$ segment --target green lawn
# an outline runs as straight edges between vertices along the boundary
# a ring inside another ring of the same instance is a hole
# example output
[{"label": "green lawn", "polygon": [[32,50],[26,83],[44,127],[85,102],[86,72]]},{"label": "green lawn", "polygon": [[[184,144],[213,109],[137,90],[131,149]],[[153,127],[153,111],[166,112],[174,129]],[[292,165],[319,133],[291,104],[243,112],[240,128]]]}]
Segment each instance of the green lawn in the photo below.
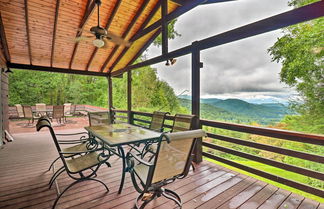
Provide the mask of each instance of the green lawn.
[{"label": "green lawn", "polygon": [[[306,184],[307,181],[308,183],[308,177],[291,172],[287,171],[274,167],[260,163],[252,161],[242,161],[236,160],[235,162],[244,164],[244,165],[258,169],[269,173],[283,177],[289,179],[302,183]],[[303,196],[317,201],[322,203],[324,202],[324,198],[319,197],[291,187],[272,181],[267,179],[245,171],[228,165],[208,158],[204,158],[204,159],[214,163],[230,169],[244,174],[255,178],[262,181],[269,183],[278,187],[292,192]],[[320,189],[324,189],[324,183],[322,182]]]}]

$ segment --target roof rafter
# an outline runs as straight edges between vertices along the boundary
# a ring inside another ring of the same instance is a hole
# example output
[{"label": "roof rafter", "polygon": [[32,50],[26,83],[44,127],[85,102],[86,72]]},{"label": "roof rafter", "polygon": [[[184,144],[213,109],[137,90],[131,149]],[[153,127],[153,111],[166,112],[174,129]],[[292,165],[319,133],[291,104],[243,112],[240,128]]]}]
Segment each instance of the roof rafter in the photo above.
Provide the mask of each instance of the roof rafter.
[{"label": "roof rafter", "polygon": [[[85,13],[79,26],[78,33],[77,31],[76,37],[77,37],[81,36],[83,29],[85,26],[90,17],[94,10],[96,5],[95,2],[96,1],[88,0],[86,8]],[[71,58],[69,65],[70,70],[71,69],[75,55],[76,52],[78,47],[79,43],[75,43]]]},{"label": "roof rafter", "polygon": [[185,0],[170,0],[173,2],[181,6],[185,4]]},{"label": "roof rafter", "polygon": [[[153,17],[156,12],[157,12],[160,7],[161,3],[161,0],[159,0],[156,4],[154,8],[152,10],[150,14],[143,23],[138,31],[140,31],[144,29]],[[127,52],[128,48],[124,48],[124,50],[122,52],[117,58],[111,66],[108,72],[107,73],[111,72],[111,71],[115,66],[121,59],[124,55]],[[149,46],[145,47],[145,50],[147,47]],[[103,68],[102,70],[104,70]]]},{"label": "roof rafter", "polygon": [[[186,1],[186,3],[182,6],[179,7],[175,10],[166,16],[166,21],[169,22],[174,19],[185,13],[199,5],[206,1],[207,0],[189,0],[191,1]],[[142,37],[152,31],[162,26],[162,18],[151,25],[140,31],[130,40],[132,42]]]},{"label": "roof rafter", "polygon": [[[110,17],[109,18],[109,19],[105,27],[105,28],[107,31],[110,26],[113,20],[122,1],[117,1],[117,4],[115,4],[114,8]],[[86,70],[87,72],[89,68],[99,48],[96,47],[91,56],[88,62],[86,68]]]},{"label": "roof rafter", "polygon": [[[134,62],[140,55],[141,57],[141,55],[151,44],[157,37],[161,32],[161,28],[159,28],[153,35],[148,42],[144,45],[140,51],[138,51],[136,55],[128,62],[126,66],[128,66]],[[114,77],[118,76],[124,72],[122,71],[115,71],[117,72],[113,72],[112,71],[111,76],[116,76]]]},{"label": "roof rafter", "polygon": [[52,42],[51,57],[50,65],[52,68],[53,64],[53,60],[55,47],[55,43],[57,28],[58,16],[60,4],[60,0],[56,0],[56,4],[55,17],[54,25],[53,34]]},{"label": "roof rafter", "polygon": [[4,56],[7,62],[9,62],[11,58],[10,59],[10,55],[8,47],[8,43],[7,43],[5,31],[4,26],[2,21],[1,12],[0,13],[0,30],[1,44],[3,48],[4,54]]},{"label": "roof rafter", "polygon": [[[202,50],[221,45],[250,37],[272,31],[285,27],[324,16],[324,1],[320,1],[296,9],[263,19],[259,21],[213,36],[195,42],[195,46]],[[148,60],[132,65],[126,67],[113,72],[112,75],[118,75],[123,73],[127,71],[154,64],[173,58],[183,56],[192,52],[194,46],[190,45],[186,46],[168,53],[164,55],[158,56]]]},{"label": "roof rafter", "polygon": [[32,65],[32,54],[30,40],[30,33],[29,29],[28,16],[28,1],[26,0],[24,0],[25,17],[26,26],[27,40],[28,49],[29,57],[30,65]]},{"label": "roof rafter", "polygon": [[[145,0],[144,3],[143,2],[135,15],[132,20],[128,27],[121,36],[124,40],[136,22],[139,17],[142,13],[148,4],[149,2],[149,0]],[[100,72],[103,72],[111,58],[113,57],[117,50],[118,50],[119,46],[115,45],[113,50],[107,58],[102,66],[100,70]],[[107,73],[108,73],[111,71],[109,70]]]}]

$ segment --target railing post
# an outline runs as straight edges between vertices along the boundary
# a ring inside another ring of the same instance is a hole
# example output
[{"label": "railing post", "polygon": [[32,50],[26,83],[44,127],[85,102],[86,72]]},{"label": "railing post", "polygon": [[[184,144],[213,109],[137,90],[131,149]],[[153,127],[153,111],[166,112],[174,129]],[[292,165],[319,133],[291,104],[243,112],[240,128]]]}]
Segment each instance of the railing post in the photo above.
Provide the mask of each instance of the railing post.
[{"label": "railing post", "polygon": [[[193,42],[192,44],[193,48],[192,53],[192,73],[191,78],[192,90],[191,88],[192,96],[192,115],[196,115],[197,119],[195,124],[195,128],[201,128],[200,119],[200,68],[202,68],[202,64],[200,61],[200,51],[197,45],[198,42]],[[194,157],[193,161],[197,163],[203,162],[202,161],[202,140],[200,137],[197,141],[194,151]]]},{"label": "railing post", "polygon": [[113,123],[115,120],[115,112],[113,112],[113,100],[112,85],[112,80],[111,76],[109,76],[107,77],[108,83],[108,109],[110,113],[110,116]]},{"label": "railing post", "polygon": [[132,93],[131,89],[132,90],[131,86],[132,80],[132,76],[131,71],[128,71],[127,74],[127,103],[128,119],[128,123],[131,124],[133,123],[132,106]]}]

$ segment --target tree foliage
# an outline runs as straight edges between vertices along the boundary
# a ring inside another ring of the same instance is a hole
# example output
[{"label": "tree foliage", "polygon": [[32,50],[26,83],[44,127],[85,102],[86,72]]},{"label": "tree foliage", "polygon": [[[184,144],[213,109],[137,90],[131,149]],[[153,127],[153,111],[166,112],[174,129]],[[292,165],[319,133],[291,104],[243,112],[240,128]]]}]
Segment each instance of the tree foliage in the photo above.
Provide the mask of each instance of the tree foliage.
[{"label": "tree foliage", "polygon": [[[171,21],[170,21],[168,25],[168,39],[173,39],[178,36],[180,36],[182,35],[178,33],[175,29],[175,24],[177,20],[175,19]],[[154,40],[153,44],[157,46],[161,46],[162,44],[162,36],[161,34]]]},{"label": "tree foliage", "polygon": [[[273,61],[280,62],[282,63],[282,68],[280,74],[281,81],[296,89],[302,98],[302,103],[298,103],[294,105],[301,114],[317,116],[319,115],[323,116],[324,112],[324,74],[323,65],[324,45],[323,47],[324,39],[324,33],[323,29],[324,21],[323,17],[314,20],[287,27],[283,31],[284,35],[280,38],[277,41],[269,50]],[[314,2],[314,0],[295,0],[288,3],[293,6],[298,7]]]},{"label": "tree foliage", "polygon": [[[103,77],[85,76],[54,73],[14,70],[14,72],[10,77],[9,101],[10,105],[18,104],[33,105],[36,103],[44,103],[52,105],[62,104],[68,102],[76,104],[87,104],[96,106],[107,107],[108,89],[107,79]],[[179,110],[180,106],[172,88],[164,81],[159,80],[156,74],[156,69],[149,67],[144,67],[132,72],[132,88],[133,108],[137,110],[157,110],[174,111]],[[127,104],[126,94],[127,84],[127,75],[122,78],[113,78],[113,100],[115,108],[126,108]]]}]

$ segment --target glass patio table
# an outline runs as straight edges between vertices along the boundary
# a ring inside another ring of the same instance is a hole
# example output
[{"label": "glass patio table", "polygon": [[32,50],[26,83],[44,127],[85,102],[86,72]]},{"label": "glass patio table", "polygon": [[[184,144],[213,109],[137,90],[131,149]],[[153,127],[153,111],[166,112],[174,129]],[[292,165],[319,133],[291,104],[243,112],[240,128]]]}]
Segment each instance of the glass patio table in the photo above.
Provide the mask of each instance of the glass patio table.
[{"label": "glass patio table", "polygon": [[122,145],[129,145],[131,146],[135,144],[154,141],[158,140],[162,133],[160,133],[150,130],[137,126],[125,123],[121,123],[117,124],[113,124],[101,126],[92,126],[84,127],[89,133],[89,135],[95,137],[100,140],[105,144],[112,148],[115,147],[118,149],[118,153],[116,153],[122,160],[122,176],[120,185],[118,193],[120,194],[123,188],[125,177],[125,173],[127,172],[126,163],[126,158],[124,150]]}]

